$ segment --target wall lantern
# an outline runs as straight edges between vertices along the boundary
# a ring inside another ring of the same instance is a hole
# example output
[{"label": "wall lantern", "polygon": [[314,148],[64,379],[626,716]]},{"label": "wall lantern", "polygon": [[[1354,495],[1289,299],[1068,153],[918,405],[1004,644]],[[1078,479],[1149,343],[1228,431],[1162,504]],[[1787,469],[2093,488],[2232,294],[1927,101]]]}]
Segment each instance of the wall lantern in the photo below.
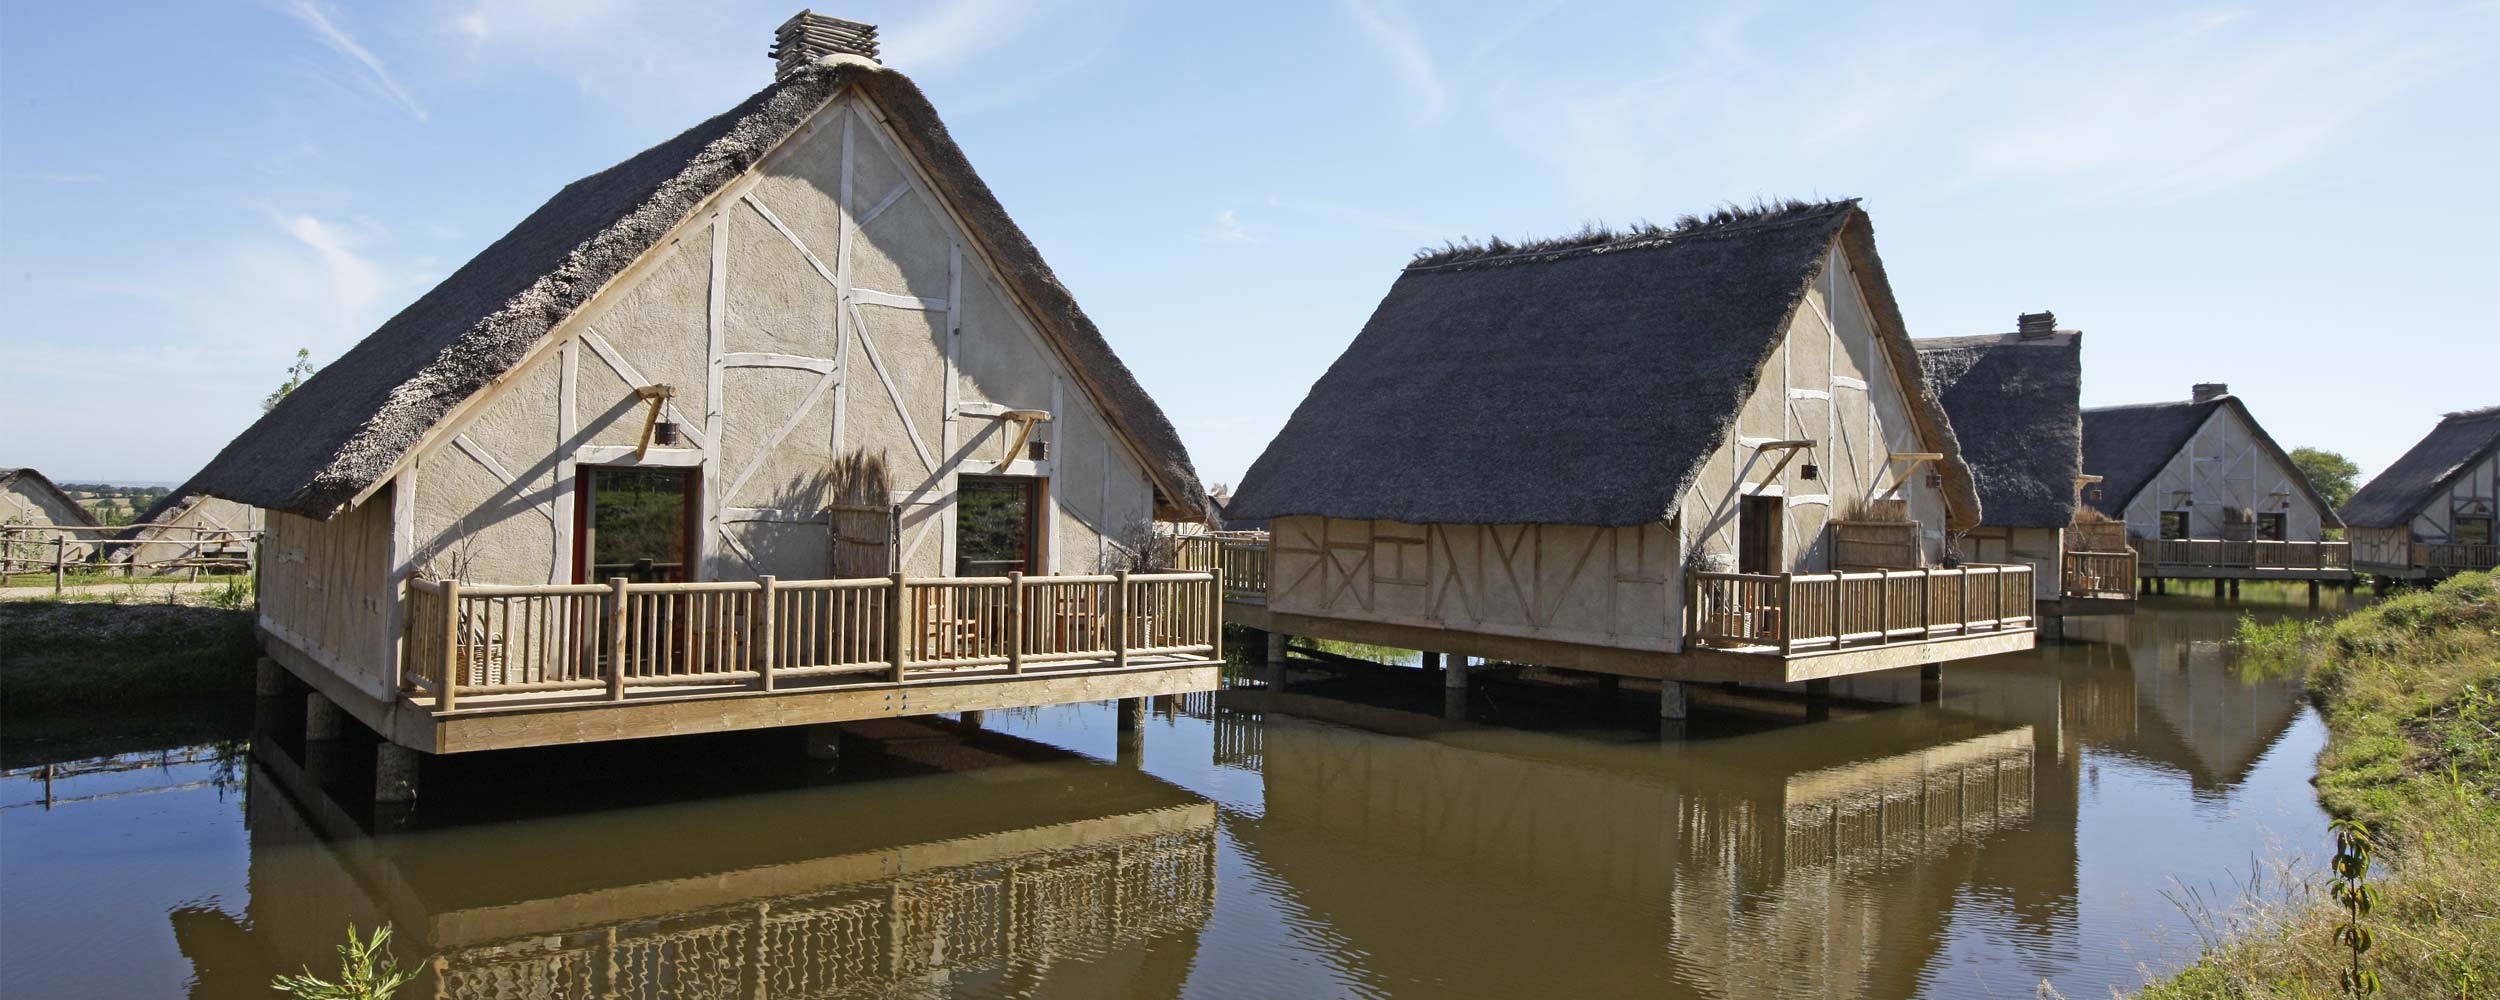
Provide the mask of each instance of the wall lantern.
[{"label": "wall lantern", "polygon": [[2104,491],[2100,488],[2096,487],[2089,490],[2089,500],[2097,502],[2104,500]]},{"label": "wall lantern", "polygon": [[680,439],[679,426],[675,421],[663,419],[655,423],[653,439],[655,443],[664,447],[672,447],[677,445]]},{"label": "wall lantern", "polygon": [[1029,448],[1029,456],[1032,461],[1039,462],[1047,459],[1047,442],[1038,440],[1030,443]]},{"label": "wall lantern", "polygon": [[1803,480],[1812,481],[1819,478],[1819,467],[1811,462],[1801,466],[1799,472],[1800,476]]},{"label": "wall lantern", "polygon": [[1940,489],[1943,485],[1943,480],[1940,472],[1930,471],[1927,476],[1926,481],[1926,485],[1932,489]]}]

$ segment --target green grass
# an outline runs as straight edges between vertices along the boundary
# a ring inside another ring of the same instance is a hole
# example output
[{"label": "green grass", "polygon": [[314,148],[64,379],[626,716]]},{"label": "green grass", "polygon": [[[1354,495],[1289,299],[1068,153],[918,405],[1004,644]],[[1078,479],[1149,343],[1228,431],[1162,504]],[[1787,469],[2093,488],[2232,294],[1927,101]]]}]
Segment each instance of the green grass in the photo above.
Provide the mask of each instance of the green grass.
[{"label": "green grass", "polygon": [[[2249,669],[2302,671],[2330,731],[2315,780],[2321,802],[2331,813],[2365,823],[2379,845],[2384,864],[2371,873],[2381,899],[2366,922],[2377,942],[2368,954],[2388,997],[2487,997],[2500,995],[2500,595],[2490,574],[2468,574],[2426,592],[2405,593],[2329,623],[2243,624],[2237,640]],[[2269,928],[2227,943],[2169,980],[2153,984],[2140,995],[2147,998],[2298,998],[2343,996],[2337,981],[2348,957],[2332,936],[2335,919],[2320,891],[2288,905]]]},{"label": "green grass", "polygon": [[249,607],[228,608],[151,603],[21,600],[0,602],[0,728],[40,724],[51,719],[150,704],[226,704],[236,698],[248,707],[257,652]]}]

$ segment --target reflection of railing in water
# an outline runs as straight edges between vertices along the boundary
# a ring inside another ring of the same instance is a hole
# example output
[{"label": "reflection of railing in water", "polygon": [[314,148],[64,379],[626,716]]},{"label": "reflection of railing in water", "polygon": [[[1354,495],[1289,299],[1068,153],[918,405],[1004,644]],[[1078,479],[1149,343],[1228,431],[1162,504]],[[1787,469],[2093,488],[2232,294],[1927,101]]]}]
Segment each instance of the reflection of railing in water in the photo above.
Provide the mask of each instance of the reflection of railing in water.
[{"label": "reflection of railing in water", "polygon": [[1262,714],[1223,709],[1213,717],[1214,731],[1213,764],[1256,772],[1263,768],[1265,722]]},{"label": "reflection of railing in water", "polygon": [[2023,742],[1994,749],[1977,760],[1919,771],[1902,781],[1869,784],[1828,802],[1791,803],[1785,814],[1785,864],[1793,868],[1806,865],[1885,863],[1931,852],[2025,822],[2031,815],[2033,750],[2025,732]]},{"label": "reflection of railing in water", "polygon": [[917,983],[933,972],[1086,953],[1204,922],[1215,898],[1214,827],[1204,826],[1012,860],[938,869],[880,882],[565,933],[454,949],[435,958],[438,998],[571,997],[810,997],[884,990]]},{"label": "reflection of railing in water", "polygon": [[[173,749],[126,753],[4,770],[0,770],[0,780],[15,779],[41,783],[43,798],[0,804],[0,809],[37,805],[50,809],[54,806],[221,785],[233,781],[232,766],[241,750],[239,745],[205,744]],[[164,785],[117,789],[109,792],[62,797],[56,791],[58,783],[83,777],[212,764],[220,766],[217,776]]]}]

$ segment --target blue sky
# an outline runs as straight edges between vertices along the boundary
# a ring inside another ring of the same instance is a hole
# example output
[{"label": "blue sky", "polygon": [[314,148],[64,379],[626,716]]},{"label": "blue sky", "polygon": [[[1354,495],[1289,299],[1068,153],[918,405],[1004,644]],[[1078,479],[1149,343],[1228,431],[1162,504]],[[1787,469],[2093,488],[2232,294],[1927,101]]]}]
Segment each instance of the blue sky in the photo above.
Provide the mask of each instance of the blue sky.
[{"label": "blue sky", "polygon": [[[888,61],[922,83],[979,169],[1177,424],[1208,482],[1235,481],[1377,303],[1411,250],[1455,235],[1540,235],[1781,195],[1864,197],[1914,336],[2005,331],[2018,311],[2047,308],[2086,333],[2086,405],[2183,398],[2191,381],[2228,381],[2283,444],[2337,448],[2375,472],[2449,410],[2500,403],[2499,253],[2489,179],[2500,161],[2500,3],[2170,5],[1482,3],[1369,0],[1228,4],[813,1],[824,12],[882,24]],[[249,422],[298,346],[331,359],[562,186],[723,109],[770,80],[769,36],[797,2],[715,4],[703,17],[636,0],[355,3],[271,0],[121,7],[7,4],[0,23],[0,465],[32,465],[67,479],[179,480]]]}]

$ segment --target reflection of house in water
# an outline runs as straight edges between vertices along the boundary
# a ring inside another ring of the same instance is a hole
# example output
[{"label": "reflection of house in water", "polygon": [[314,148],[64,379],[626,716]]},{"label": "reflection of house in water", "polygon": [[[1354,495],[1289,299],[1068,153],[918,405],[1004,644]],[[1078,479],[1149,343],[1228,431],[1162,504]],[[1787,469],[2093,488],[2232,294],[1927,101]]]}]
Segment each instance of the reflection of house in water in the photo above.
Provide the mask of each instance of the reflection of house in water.
[{"label": "reflection of house in water", "polygon": [[1132,769],[1073,758],[1015,738],[985,733],[966,743],[919,734],[896,752],[922,755],[942,772],[629,810],[516,820],[377,838],[344,827],[332,799],[304,797],[287,761],[256,768],[248,812],[253,844],[247,931],[257,956],[202,955],[233,934],[193,913],[175,919],[186,950],[200,966],[252,966],[233,981],[265,983],[269,969],[322,960],[347,920],[394,922],[404,954],[433,954],[432,977],[409,994],[442,997],[825,997],[980,984],[1021,993],[1046,965],[1053,981],[1096,991],[1177,992],[1214,899],[1215,804]]},{"label": "reflection of house in water", "polygon": [[1908,996],[1936,953],[1944,923],[1981,847],[2030,819],[2032,735],[2027,729],[1928,708],[1908,708],[1825,725],[1828,735],[1806,742],[1780,731],[1668,745],[1610,744],[1507,730],[1455,727],[1403,736],[1298,721],[1284,714],[1378,724],[1377,710],[1311,697],[1231,690],[1227,708],[1267,710],[1259,753],[1266,814],[1228,829],[1307,920],[1297,926],[1342,938],[1343,973],[1384,994],[1412,984],[1481,995],[1589,995],[1662,985],[1714,995]]},{"label": "reflection of house in water", "polygon": [[2110,622],[2107,633],[2133,677],[2135,718],[2123,737],[2098,742],[2116,752],[2185,773],[2201,793],[2227,789],[2241,783],[2299,715],[2305,698],[2299,679],[2242,676],[2229,660],[2224,639],[2239,613],[2235,608],[2200,610],[2168,610],[2161,616],[2128,622]]}]

